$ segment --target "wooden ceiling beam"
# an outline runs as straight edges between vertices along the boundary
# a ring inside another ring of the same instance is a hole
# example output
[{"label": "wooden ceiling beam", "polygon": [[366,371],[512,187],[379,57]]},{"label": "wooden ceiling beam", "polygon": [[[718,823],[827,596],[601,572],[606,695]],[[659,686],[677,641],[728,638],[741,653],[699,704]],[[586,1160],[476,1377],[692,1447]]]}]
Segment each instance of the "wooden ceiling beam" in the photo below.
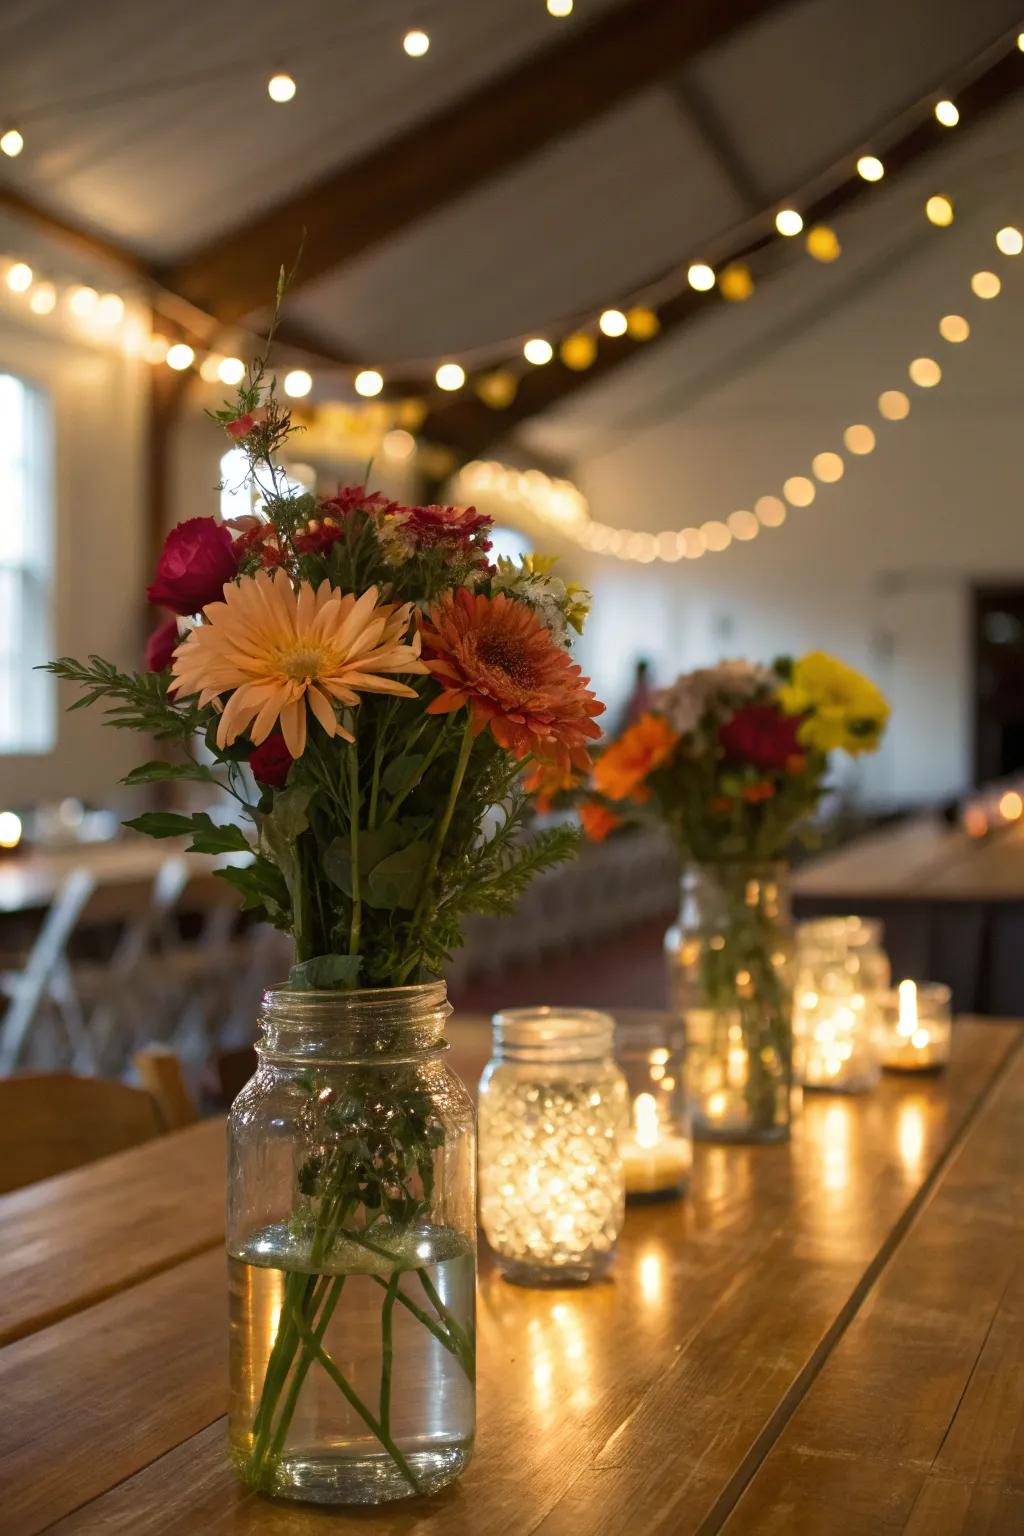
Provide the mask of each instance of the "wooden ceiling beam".
[{"label": "wooden ceiling beam", "polygon": [[344,165],[162,272],[164,285],[227,322],[266,306],[282,262],[289,265],[304,230],[304,245],[295,287],[312,282],[594,120],[738,30],[784,7],[791,0],[628,0],[585,27],[569,28],[557,41],[350,164]]},{"label": "wooden ceiling beam", "polygon": [[[435,391],[431,410],[421,428],[423,437],[454,448],[467,458],[481,455],[526,420],[544,412],[609,375],[647,349],[680,330],[723,300],[718,287],[704,294],[685,288],[658,308],[660,330],[656,338],[640,343],[627,336],[611,339],[597,333],[597,357],[586,372],[570,371],[557,357],[549,364],[523,373],[513,404],[501,410],[490,409],[467,388],[457,396],[445,398]],[[1023,64],[1018,51],[1003,53],[991,66],[955,94],[962,118],[957,134],[966,133],[1020,90]],[[762,261],[761,280],[790,265],[803,242],[780,240],[769,227],[777,199],[762,210],[765,232],[718,253],[717,270],[733,262]],[[930,116],[880,150],[888,177],[921,161],[949,143],[948,132]],[[855,151],[850,157],[851,175],[801,209],[807,227],[826,222],[877,192],[854,172]],[[767,260],[772,252],[778,253],[778,261]]]}]

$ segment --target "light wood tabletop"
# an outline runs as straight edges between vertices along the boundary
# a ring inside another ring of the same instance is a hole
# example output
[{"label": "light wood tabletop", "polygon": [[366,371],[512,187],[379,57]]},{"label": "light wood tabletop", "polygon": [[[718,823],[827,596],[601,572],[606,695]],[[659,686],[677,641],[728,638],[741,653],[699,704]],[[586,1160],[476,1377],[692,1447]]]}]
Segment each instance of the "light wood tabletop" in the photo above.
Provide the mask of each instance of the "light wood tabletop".
[{"label": "light wood tabletop", "polygon": [[1017,822],[985,839],[975,839],[959,827],[950,827],[937,815],[925,814],[856,838],[839,849],[818,855],[794,871],[791,890],[796,897],[839,899],[851,902],[894,900],[1000,902],[1024,900],[1024,822]]},{"label": "light wood tabletop", "polygon": [[[66,1536],[291,1536],[354,1527],[393,1536],[682,1536],[692,1531],[999,1535],[1022,1530],[1022,1357],[1024,1028],[1012,1023],[957,1022],[952,1067],[942,1078],[887,1078],[869,1097],[810,1096],[788,1146],[698,1148],[692,1193],[686,1200],[631,1209],[611,1278],[587,1289],[527,1290],[507,1285],[484,1259],[480,1284],[480,1413],[477,1455],[462,1481],[430,1499],[341,1514],[263,1499],[237,1484],[226,1455],[226,1307],[220,1212],[223,1193],[223,1124],[208,1122],[0,1201],[0,1301],[6,1342],[0,1350],[0,1482],[4,1536],[54,1531]],[[467,1029],[455,1057],[482,1050]]]}]

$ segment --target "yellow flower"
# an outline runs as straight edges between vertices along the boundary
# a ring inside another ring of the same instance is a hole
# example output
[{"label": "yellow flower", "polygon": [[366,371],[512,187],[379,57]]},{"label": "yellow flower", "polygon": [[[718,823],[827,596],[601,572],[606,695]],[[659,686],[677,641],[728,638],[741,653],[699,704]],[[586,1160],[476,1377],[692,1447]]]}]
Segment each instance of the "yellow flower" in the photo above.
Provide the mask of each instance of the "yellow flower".
[{"label": "yellow flower", "polygon": [[200,707],[230,692],[218,726],[217,746],[226,747],[251,725],[250,738],[258,746],[279,722],[285,743],[293,759],[303,755],[307,738],[307,705],[328,735],[354,739],[336,720],[335,702],[354,707],[363,691],[415,697],[415,690],[386,676],[393,673],[424,674],[418,634],[407,643],[412,605],[379,604],[375,586],[358,596],[342,593],[324,581],[316,590],[306,581],[295,591],[287,574],[279,568],[270,576],[264,570],[225,586],[224,601],[210,604],[203,610],[204,622],[193,629],[175,652],[173,693],[198,694]]},{"label": "yellow flower", "polygon": [[876,749],[890,713],[886,698],[871,680],[839,660],[821,651],[814,651],[794,663],[790,682],[779,690],[779,703],[786,714],[806,714],[799,733],[801,742],[813,750],[823,753],[840,748],[853,755]]}]

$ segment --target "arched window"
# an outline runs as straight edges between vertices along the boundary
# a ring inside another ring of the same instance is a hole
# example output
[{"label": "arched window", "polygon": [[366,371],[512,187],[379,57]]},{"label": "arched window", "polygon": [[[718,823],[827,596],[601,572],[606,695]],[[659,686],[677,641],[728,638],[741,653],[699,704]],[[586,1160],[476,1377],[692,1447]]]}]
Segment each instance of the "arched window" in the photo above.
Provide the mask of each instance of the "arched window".
[{"label": "arched window", "polygon": [[41,391],[17,376],[0,371],[0,754],[41,754],[52,750],[55,744],[55,704],[53,678],[34,669],[52,656],[53,576],[52,436],[49,401]]}]

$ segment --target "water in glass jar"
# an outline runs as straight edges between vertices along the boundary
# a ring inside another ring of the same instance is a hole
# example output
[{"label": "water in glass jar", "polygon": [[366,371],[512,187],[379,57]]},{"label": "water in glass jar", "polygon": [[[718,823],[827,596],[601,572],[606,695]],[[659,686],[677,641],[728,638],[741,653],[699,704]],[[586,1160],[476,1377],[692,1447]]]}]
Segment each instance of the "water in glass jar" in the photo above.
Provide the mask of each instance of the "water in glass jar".
[{"label": "water in glass jar", "polygon": [[457,1478],[471,1457],[474,1414],[474,1260],[469,1243],[463,1235],[435,1225],[389,1231],[384,1225],[366,1230],[374,1250],[344,1240],[333,1243],[329,1264],[312,1271],[308,1254],[284,1226],[264,1229],[229,1259],[231,1382],[230,1432],[233,1457],[246,1480],[278,1496],[328,1503],[375,1503],[432,1491]]}]

